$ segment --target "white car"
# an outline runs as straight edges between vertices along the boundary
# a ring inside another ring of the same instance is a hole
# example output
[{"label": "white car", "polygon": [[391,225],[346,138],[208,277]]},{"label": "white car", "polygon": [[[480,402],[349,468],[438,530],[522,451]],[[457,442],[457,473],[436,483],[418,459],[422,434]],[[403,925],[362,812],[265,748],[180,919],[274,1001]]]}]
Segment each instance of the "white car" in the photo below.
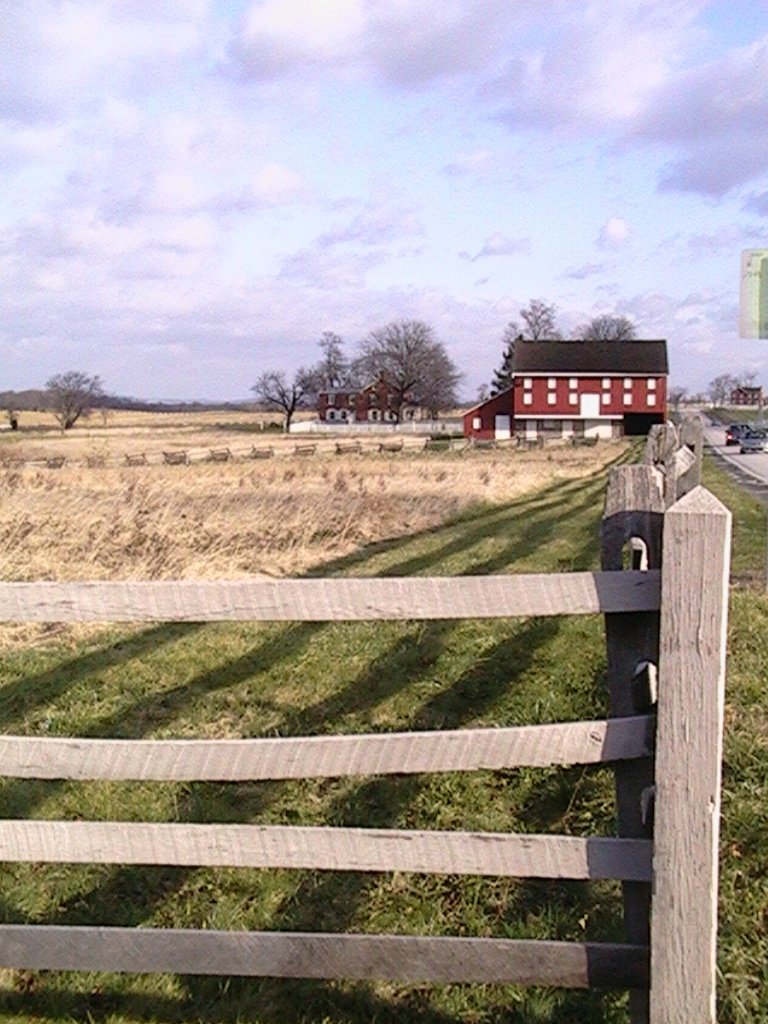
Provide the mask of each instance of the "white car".
[{"label": "white car", "polygon": [[739,440],[740,450],[741,454],[766,452],[768,449],[768,434],[764,431],[751,431],[742,435]]}]

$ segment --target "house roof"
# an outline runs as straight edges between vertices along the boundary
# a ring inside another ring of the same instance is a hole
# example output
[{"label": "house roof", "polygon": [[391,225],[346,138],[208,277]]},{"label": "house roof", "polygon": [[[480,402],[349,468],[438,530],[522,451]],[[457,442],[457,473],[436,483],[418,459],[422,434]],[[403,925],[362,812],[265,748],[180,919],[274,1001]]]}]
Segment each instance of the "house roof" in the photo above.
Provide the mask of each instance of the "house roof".
[{"label": "house roof", "polygon": [[614,374],[668,374],[666,340],[594,341],[517,340],[514,346],[512,373],[536,372]]},{"label": "house roof", "polygon": [[467,409],[462,413],[462,417],[464,417],[478,409],[485,406],[501,397],[510,393],[514,390],[512,385],[479,402]]}]

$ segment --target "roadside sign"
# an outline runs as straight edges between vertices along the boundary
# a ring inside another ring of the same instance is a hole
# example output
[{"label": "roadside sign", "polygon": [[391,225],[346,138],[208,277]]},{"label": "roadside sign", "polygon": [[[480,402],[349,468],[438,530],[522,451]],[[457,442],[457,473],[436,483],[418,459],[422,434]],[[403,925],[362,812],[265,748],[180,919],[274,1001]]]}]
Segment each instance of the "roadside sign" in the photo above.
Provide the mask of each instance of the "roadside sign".
[{"label": "roadside sign", "polygon": [[741,257],[740,300],[739,333],[741,338],[759,338],[768,339],[768,249],[743,250]]}]

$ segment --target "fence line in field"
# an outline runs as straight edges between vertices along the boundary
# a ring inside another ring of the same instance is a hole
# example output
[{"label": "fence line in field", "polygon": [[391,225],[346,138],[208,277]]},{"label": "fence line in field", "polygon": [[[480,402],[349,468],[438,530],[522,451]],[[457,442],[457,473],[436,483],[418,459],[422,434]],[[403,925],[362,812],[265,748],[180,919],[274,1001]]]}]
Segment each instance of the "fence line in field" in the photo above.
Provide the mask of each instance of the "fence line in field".
[{"label": "fence line in field", "polygon": [[164,465],[186,466],[194,464],[293,458],[300,456],[329,455],[372,455],[427,452],[448,452],[462,454],[491,451],[507,453],[545,447],[577,446],[584,438],[564,439],[560,438],[528,440],[520,436],[500,441],[482,441],[460,437],[438,439],[397,435],[387,435],[376,441],[360,438],[351,428],[333,442],[324,440],[303,442],[294,438],[294,443],[258,444],[209,448],[182,448],[154,451],[136,451],[117,456],[92,454],[77,458],[58,455],[30,459],[6,457],[0,463],[10,467],[34,467],[56,470],[73,465],[96,469],[111,467],[138,467]]}]

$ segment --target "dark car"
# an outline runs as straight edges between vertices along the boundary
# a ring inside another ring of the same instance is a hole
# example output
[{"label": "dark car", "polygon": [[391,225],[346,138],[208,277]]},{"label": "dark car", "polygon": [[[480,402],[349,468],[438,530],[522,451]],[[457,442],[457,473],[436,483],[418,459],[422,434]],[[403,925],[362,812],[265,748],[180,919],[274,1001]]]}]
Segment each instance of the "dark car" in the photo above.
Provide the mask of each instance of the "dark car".
[{"label": "dark car", "polygon": [[749,433],[751,429],[750,424],[742,423],[732,423],[726,427],[725,438],[725,446],[738,444],[741,438],[745,433]]}]

